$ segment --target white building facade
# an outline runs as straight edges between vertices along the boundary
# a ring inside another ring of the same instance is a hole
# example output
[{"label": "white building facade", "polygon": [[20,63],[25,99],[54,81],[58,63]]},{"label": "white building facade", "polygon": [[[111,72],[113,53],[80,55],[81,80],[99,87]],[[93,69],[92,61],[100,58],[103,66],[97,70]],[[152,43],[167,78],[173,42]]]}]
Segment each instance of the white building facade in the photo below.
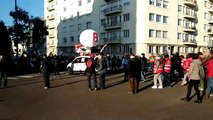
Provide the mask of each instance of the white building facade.
[{"label": "white building facade", "polygon": [[79,37],[82,31],[88,29],[92,29],[98,32],[99,36],[99,47],[108,44],[104,51],[104,52],[113,55],[122,55],[125,53],[130,53],[139,54],[144,53],[148,56],[157,53],[163,53],[166,51],[173,53],[178,52],[181,54],[186,54],[190,52],[197,52],[212,47],[213,25],[213,0],[44,0],[44,13],[49,33],[46,44],[47,50],[47,54],[51,52],[55,54],[61,53],[68,54],[75,54],[74,44],[79,44]]}]

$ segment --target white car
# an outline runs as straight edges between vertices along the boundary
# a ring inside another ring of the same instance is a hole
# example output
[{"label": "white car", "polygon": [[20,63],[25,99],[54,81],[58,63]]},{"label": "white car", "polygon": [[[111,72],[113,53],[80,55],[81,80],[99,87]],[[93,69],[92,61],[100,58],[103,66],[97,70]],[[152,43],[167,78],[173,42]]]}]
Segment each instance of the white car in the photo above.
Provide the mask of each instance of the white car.
[{"label": "white car", "polygon": [[67,65],[67,70],[69,74],[73,74],[75,72],[85,72],[86,68],[86,61],[91,57],[89,56],[77,56],[74,60]]}]

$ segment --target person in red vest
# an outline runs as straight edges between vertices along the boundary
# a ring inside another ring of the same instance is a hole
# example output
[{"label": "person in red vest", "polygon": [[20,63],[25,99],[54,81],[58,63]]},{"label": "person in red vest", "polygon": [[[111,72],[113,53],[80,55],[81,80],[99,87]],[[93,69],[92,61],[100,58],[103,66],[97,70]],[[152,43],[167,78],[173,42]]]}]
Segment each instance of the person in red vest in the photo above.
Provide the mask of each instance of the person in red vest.
[{"label": "person in red vest", "polygon": [[[158,88],[161,89],[163,88],[163,85],[161,77],[163,72],[163,68],[162,59],[159,55],[160,54],[156,54],[156,59],[154,65],[154,72],[153,70],[154,74],[154,86],[151,87],[154,89]],[[157,86],[157,80],[159,82],[159,86]]]},{"label": "person in red vest", "polygon": [[183,62],[184,73],[184,77],[182,81],[181,85],[186,85],[187,84],[189,71],[191,62],[192,62],[192,55],[193,54],[189,53],[186,55],[186,59],[184,63]]},{"label": "person in red vest", "polygon": [[171,82],[170,76],[172,63],[171,62],[170,58],[169,60],[169,55],[167,54],[164,55],[163,64],[163,71],[164,79],[166,86],[171,87],[172,87]]}]

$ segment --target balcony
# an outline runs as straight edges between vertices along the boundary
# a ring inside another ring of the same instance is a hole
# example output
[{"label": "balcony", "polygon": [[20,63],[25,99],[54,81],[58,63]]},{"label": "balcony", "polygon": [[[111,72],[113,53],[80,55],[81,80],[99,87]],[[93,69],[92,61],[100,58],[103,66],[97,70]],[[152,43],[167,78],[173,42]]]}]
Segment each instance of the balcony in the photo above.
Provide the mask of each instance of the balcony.
[{"label": "balcony", "polygon": [[48,29],[54,29],[55,27],[55,25],[48,25]]},{"label": "balcony", "polygon": [[183,29],[184,32],[188,32],[193,33],[197,32],[196,27],[187,27]]},{"label": "balcony", "polygon": [[212,14],[213,14],[213,8],[209,8],[208,12]]},{"label": "balcony", "polygon": [[208,29],[208,31],[207,29],[208,35],[213,36],[213,29]]},{"label": "balcony", "polygon": [[189,40],[185,40],[183,41],[183,45],[192,46],[196,46],[197,44],[196,40],[195,39],[191,39]]},{"label": "balcony", "polygon": [[48,0],[49,3],[53,2],[55,0]]},{"label": "balcony", "polygon": [[104,29],[106,30],[115,29],[121,29],[122,27],[122,26],[121,22],[114,22],[116,23],[112,23],[104,25]]},{"label": "balcony", "polygon": [[117,43],[121,43],[122,39],[121,36],[114,36],[112,37],[106,38],[102,38],[104,39],[104,43],[113,43],[111,44]]},{"label": "balcony", "polygon": [[55,34],[49,34],[48,37],[51,38],[55,38]]},{"label": "balcony", "polygon": [[184,0],[184,5],[188,6],[189,7],[196,7],[197,5],[197,0]]},{"label": "balcony", "polygon": [[50,11],[54,10],[55,8],[53,4],[48,4],[47,10]]},{"label": "balcony", "polygon": [[186,19],[191,20],[196,20],[197,19],[197,15],[196,14],[192,14],[186,13],[186,15],[185,13],[183,17]]},{"label": "balcony", "polygon": [[213,20],[209,19],[208,22],[209,24],[213,24]]},{"label": "balcony", "polygon": [[118,14],[122,12],[122,8],[120,4],[119,6],[117,6],[109,7],[104,10],[104,14],[107,15]]},{"label": "balcony", "polygon": [[55,19],[55,16],[54,15],[51,15],[47,16],[48,21],[49,20],[51,20]]}]

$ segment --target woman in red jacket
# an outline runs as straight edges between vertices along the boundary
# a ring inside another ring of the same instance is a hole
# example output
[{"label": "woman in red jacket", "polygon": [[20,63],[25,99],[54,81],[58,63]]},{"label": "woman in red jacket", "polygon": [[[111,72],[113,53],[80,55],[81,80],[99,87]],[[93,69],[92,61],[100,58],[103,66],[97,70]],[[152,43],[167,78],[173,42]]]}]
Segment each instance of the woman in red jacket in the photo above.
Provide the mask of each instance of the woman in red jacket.
[{"label": "woman in red jacket", "polygon": [[209,98],[210,93],[213,91],[213,49],[210,53],[211,55],[210,59],[206,62],[207,73],[206,78],[207,78],[207,82],[206,97],[204,98]]},{"label": "woman in red jacket", "polygon": [[188,75],[190,67],[190,65],[192,61],[192,54],[190,53],[188,54],[187,54],[185,62],[183,63],[183,67],[185,72],[184,77],[182,81],[181,85],[186,85],[187,83]]}]

